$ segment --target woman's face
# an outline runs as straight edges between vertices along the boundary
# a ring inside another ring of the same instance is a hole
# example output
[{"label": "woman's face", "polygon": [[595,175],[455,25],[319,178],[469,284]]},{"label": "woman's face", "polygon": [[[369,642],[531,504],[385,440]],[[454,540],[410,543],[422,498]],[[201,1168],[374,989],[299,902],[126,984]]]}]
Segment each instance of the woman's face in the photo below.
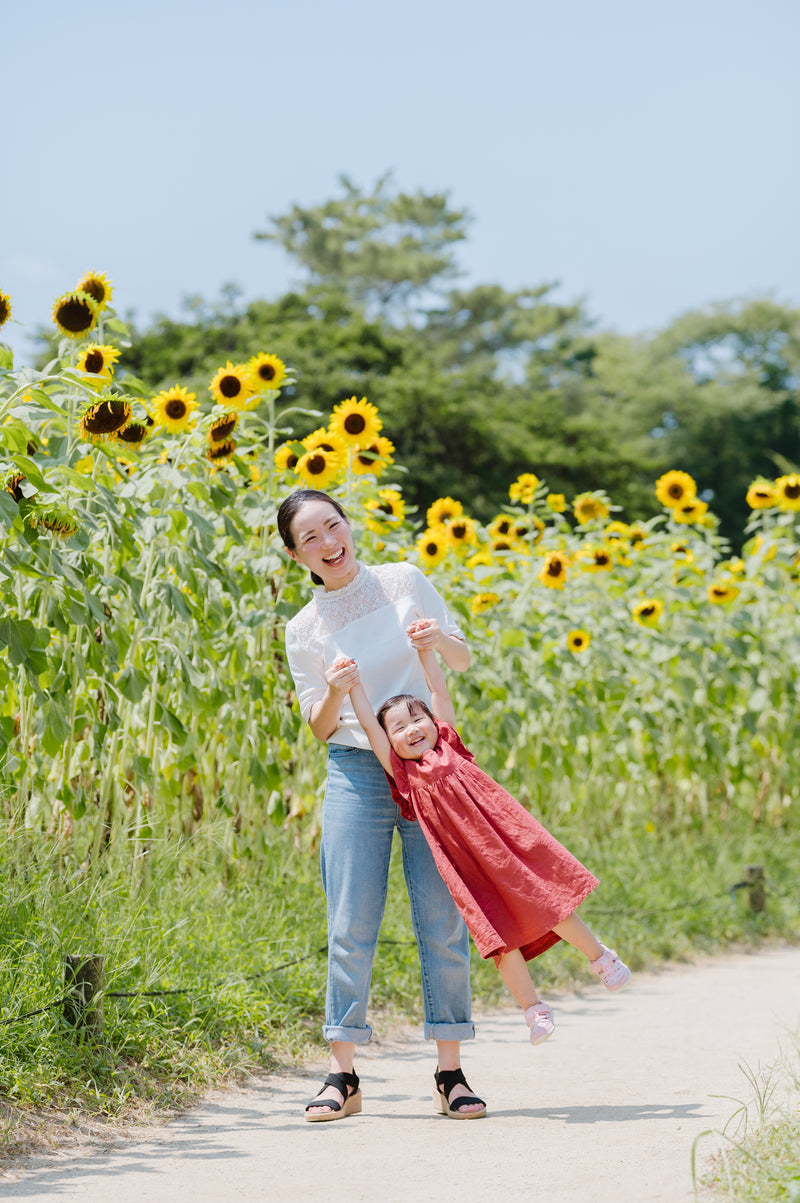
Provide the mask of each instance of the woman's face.
[{"label": "woman's face", "polygon": [[337,589],[350,582],[356,575],[358,568],[354,553],[351,526],[328,501],[316,499],[306,502],[299,508],[290,525],[295,547],[287,550],[291,557],[321,578],[326,589]]}]

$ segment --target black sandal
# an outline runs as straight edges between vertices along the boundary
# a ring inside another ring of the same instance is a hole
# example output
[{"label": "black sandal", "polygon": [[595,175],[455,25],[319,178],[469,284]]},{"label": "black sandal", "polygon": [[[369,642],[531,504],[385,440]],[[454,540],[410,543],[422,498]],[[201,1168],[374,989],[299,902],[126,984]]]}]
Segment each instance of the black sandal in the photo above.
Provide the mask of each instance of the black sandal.
[{"label": "black sandal", "polygon": [[[324,1122],[338,1119],[361,1112],[362,1097],[359,1087],[359,1077],[354,1073],[332,1073],[327,1076],[319,1094],[305,1107],[305,1119],[310,1122]],[[343,1105],[332,1099],[318,1100],[327,1086],[334,1086],[342,1095],[344,1100]],[[311,1114],[309,1109],[316,1106],[330,1107],[330,1111]]]},{"label": "black sandal", "polygon": [[[471,1089],[464,1076],[462,1070],[459,1068],[455,1070],[436,1071],[435,1076],[436,1091],[434,1093],[434,1103],[440,1111],[449,1118],[460,1119],[473,1119],[485,1117],[487,1113],[487,1108],[484,1100],[471,1094],[458,1097],[451,1106],[448,1097],[457,1083],[465,1086],[467,1090]],[[482,1109],[474,1111],[463,1111],[462,1107],[478,1103]]]}]

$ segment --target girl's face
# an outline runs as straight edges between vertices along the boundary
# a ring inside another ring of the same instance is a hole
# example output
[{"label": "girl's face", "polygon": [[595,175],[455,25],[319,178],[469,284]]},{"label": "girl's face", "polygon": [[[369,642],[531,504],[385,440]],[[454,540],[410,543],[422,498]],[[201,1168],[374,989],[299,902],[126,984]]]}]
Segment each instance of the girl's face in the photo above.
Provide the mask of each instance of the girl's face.
[{"label": "girl's face", "polygon": [[407,703],[399,703],[384,714],[384,728],[393,749],[401,759],[419,760],[425,751],[435,748],[438,740],[438,730],[434,721],[420,708],[416,713],[412,713]]},{"label": "girl's face", "polygon": [[353,580],[359,568],[354,553],[351,526],[329,502],[317,499],[303,503],[293,519],[290,528],[295,544],[294,549],[286,549],[291,557],[321,578],[326,589],[333,590],[339,588]]}]

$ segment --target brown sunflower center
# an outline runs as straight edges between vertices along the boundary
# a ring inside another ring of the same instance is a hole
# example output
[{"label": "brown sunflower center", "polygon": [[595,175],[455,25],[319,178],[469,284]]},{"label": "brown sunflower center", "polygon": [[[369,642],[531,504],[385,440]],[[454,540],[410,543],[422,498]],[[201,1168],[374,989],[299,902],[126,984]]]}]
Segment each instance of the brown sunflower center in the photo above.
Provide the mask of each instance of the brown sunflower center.
[{"label": "brown sunflower center", "polygon": [[104,365],[104,357],[102,352],[95,350],[87,354],[85,362],[85,371],[93,373],[100,373]]},{"label": "brown sunflower center", "polygon": [[601,566],[607,565],[609,562],[609,557],[607,553],[603,551],[599,551],[594,553],[595,563]]},{"label": "brown sunflower center", "polygon": [[582,636],[573,636],[573,646],[577,649],[582,646],[584,641]]},{"label": "brown sunflower center", "polygon": [[106,290],[102,282],[98,279],[94,277],[90,277],[82,282],[81,290],[88,293],[98,304],[102,304],[106,297]]},{"label": "brown sunflower center", "polygon": [[2,325],[10,316],[11,311],[9,303],[4,297],[0,296],[0,325]]},{"label": "brown sunflower center", "polygon": [[363,415],[359,413],[351,413],[344,419],[344,429],[352,436],[357,436],[363,433],[366,427],[366,421]]},{"label": "brown sunflower center", "polygon": [[288,469],[293,470],[298,462],[298,456],[293,453],[289,453],[286,463]]},{"label": "brown sunflower center", "polygon": [[451,524],[451,531],[454,537],[458,539],[462,539],[466,537],[467,532],[467,528],[465,524],[455,522]]},{"label": "brown sunflower center", "polygon": [[669,486],[668,491],[669,496],[677,500],[682,498],[684,494],[684,488],[680,483],[674,482]]},{"label": "brown sunflower center", "polygon": [[172,397],[167,400],[164,407],[165,415],[170,419],[176,421],[183,419],[186,415],[187,411],[187,407],[186,403],[183,399],[176,397]]},{"label": "brown sunflower center", "polygon": [[206,453],[208,459],[212,461],[216,460],[229,458],[233,453],[236,444],[231,440],[226,441],[209,447]]},{"label": "brown sunflower center", "polygon": [[127,422],[130,416],[130,408],[127,403],[117,400],[108,400],[98,404],[88,411],[83,420],[86,430],[93,434],[108,434],[117,430]]},{"label": "brown sunflower center", "polygon": [[326,457],[322,454],[314,454],[307,462],[307,470],[312,475],[321,475],[325,472],[327,465]]},{"label": "brown sunflower center", "polygon": [[793,484],[787,483],[784,488],[784,494],[788,500],[796,500],[800,495],[800,484]]},{"label": "brown sunflower center", "polygon": [[266,363],[260,366],[258,370],[258,374],[260,378],[267,382],[272,381],[276,375],[276,369],[272,364]]},{"label": "brown sunflower center", "polygon": [[232,416],[220,421],[211,427],[209,435],[213,442],[220,442],[229,438],[237,424],[236,416]]},{"label": "brown sunflower center", "polygon": [[123,430],[119,432],[119,438],[124,442],[131,444],[139,444],[144,440],[147,434],[147,427],[145,422],[130,422]]},{"label": "brown sunflower center", "polygon": [[226,398],[233,398],[239,395],[242,390],[242,384],[238,377],[234,375],[226,375],[221,380],[219,384],[219,390]]},{"label": "brown sunflower center", "polygon": [[391,502],[381,502],[376,508],[389,516],[394,516],[394,511]]},{"label": "brown sunflower center", "polygon": [[547,565],[547,574],[550,576],[557,577],[561,575],[563,566],[561,560],[557,558],[553,558]]},{"label": "brown sunflower center", "polygon": [[438,553],[439,549],[438,544],[434,541],[429,541],[425,546],[425,551],[427,555],[433,557]]},{"label": "brown sunflower center", "polygon": [[73,333],[79,333],[88,329],[93,325],[94,315],[88,302],[78,297],[71,297],[60,304],[57,309],[56,316],[59,323],[63,328]]},{"label": "brown sunflower center", "polygon": [[641,617],[647,619],[653,617],[656,612],[656,608],[653,606],[646,606],[641,609],[640,614]]}]

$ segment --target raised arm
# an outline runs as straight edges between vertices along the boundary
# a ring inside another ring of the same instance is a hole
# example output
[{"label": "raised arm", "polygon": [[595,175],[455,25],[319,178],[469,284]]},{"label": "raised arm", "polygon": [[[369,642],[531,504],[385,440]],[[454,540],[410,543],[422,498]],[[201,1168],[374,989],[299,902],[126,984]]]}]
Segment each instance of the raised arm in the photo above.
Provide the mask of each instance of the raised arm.
[{"label": "raised arm", "polygon": [[406,630],[416,651],[427,650],[435,650],[447,666],[456,671],[464,671],[469,667],[470,653],[466,643],[459,636],[448,634],[442,631],[437,619],[420,619],[410,625]]},{"label": "raised arm", "polygon": [[373,751],[387,773],[393,777],[391,765],[391,745],[383,729],[378,722],[359,677],[356,662],[351,659],[341,658],[333,663],[326,673],[326,680],[334,679],[346,683],[345,692],[349,693],[351,702],[358,721],[366,733]]},{"label": "raised arm", "polygon": [[454,727],[456,723],[454,708],[448,690],[445,675],[435,652],[428,649],[419,649],[418,653],[428,687],[431,693],[431,709],[435,718]]}]

